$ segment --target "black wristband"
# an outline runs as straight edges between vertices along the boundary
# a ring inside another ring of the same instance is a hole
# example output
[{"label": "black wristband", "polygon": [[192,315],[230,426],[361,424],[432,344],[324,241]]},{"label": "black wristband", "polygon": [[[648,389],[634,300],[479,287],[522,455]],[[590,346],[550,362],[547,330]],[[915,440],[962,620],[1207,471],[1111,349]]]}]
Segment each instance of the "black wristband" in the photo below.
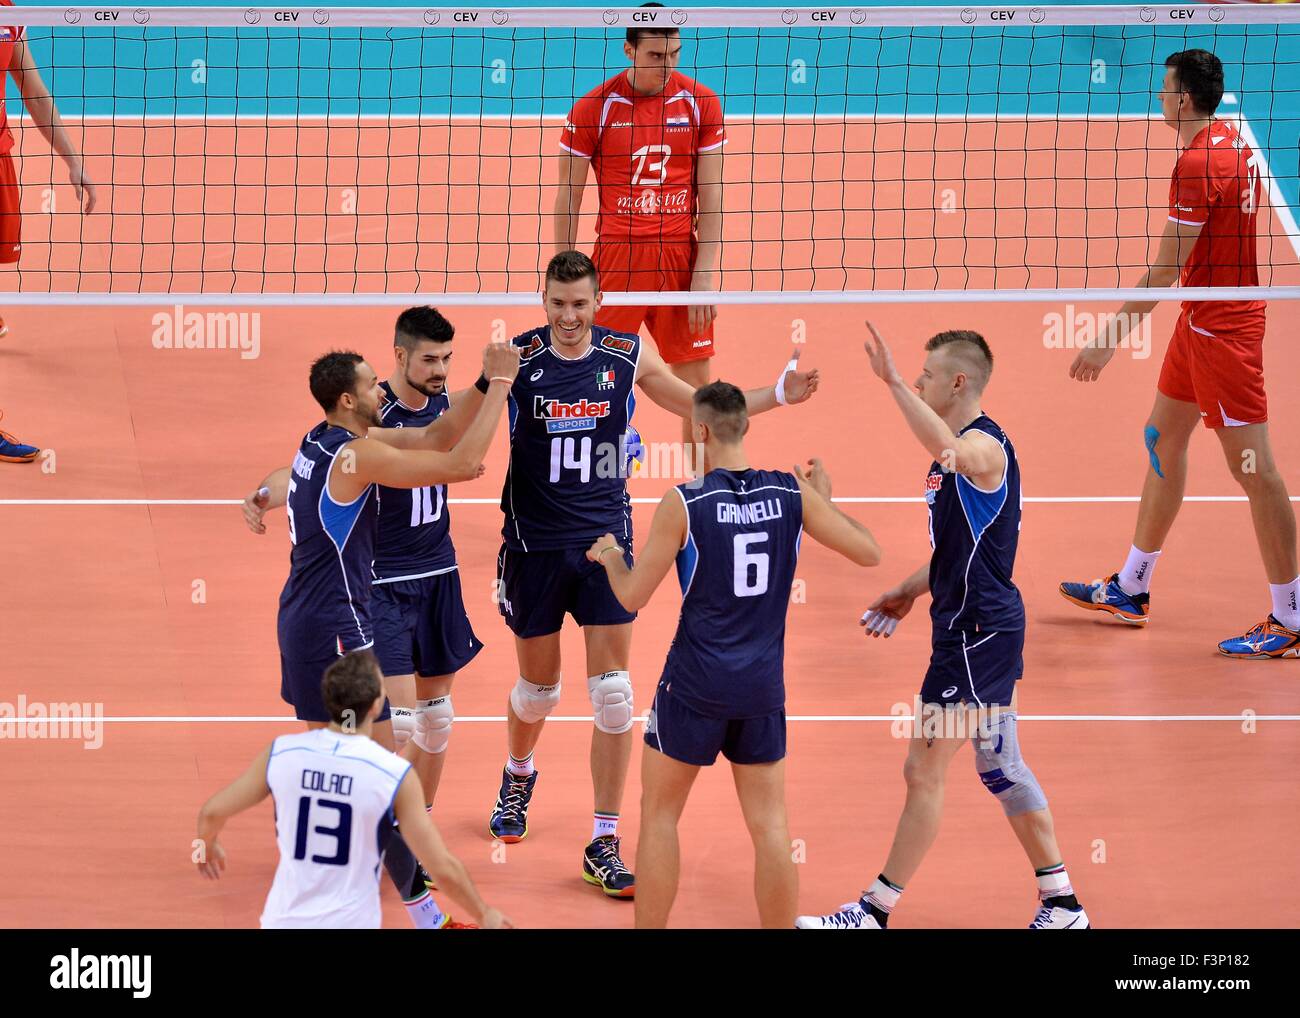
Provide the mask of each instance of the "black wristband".
[{"label": "black wristband", "polygon": [[485,394],[488,392],[490,386],[490,382],[486,375],[481,373],[479,377],[474,384],[474,386],[480,393]]}]

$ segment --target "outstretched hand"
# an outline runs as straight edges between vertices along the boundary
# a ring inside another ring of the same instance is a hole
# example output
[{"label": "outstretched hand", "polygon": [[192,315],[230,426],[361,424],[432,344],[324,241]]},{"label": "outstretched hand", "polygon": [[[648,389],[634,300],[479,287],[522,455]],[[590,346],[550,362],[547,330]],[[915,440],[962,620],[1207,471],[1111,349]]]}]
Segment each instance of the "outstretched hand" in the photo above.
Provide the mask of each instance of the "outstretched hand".
[{"label": "outstretched hand", "polygon": [[263,521],[263,517],[269,506],[270,492],[268,488],[263,487],[256,490],[246,497],[242,506],[244,520],[249,530],[256,534],[266,534],[266,527]]},{"label": "outstretched hand", "polygon": [[[819,387],[820,378],[818,370],[814,368],[807,372],[800,372],[796,368],[784,374],[784,394],[787,404],[796,404],[808,400]],[[797,363],[801,354],[800,349],[796,346],[790,359]]]},{"label": "outstretched hand", "polygon": [[871,322],[867,320],[866,325],[875,341],[874,347],[870,340],[864,341],[864,348],[868,355],[871,366],[875,374],[887,384],[891,385],[901,382],[901,376],[896,367],[890,350],[881,334]]},{"label": "outstretched hand", "polygon": [[798,464],[794,465],[793,470],[797,478],[811,487],[829,501],[831,497],[831,479],[825,470],[821,458],[809,458],[808,465],[809,469],[805,472]]}]

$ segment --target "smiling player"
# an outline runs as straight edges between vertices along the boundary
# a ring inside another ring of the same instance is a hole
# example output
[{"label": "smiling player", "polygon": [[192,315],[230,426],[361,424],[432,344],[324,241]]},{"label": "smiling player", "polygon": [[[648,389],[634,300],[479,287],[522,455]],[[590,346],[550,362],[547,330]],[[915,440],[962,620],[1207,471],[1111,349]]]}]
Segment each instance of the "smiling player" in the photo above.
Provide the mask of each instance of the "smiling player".
[{"label": "smiling player", "polygon": [[[532,756],[547,717],[561,697],[560,631],[567,613],[582,627],[586,650],[586,684],[594,715],[591,756],[595,811],[591,840],[583,855],[583,877],[612,897],[633,897],[635,881],[620,858],[617,828],[632,743],[633,689],[629,673],[632,614],[615,599],[603,569],[584,555],[594,540],[607,532],[617,535],[631,564],[631,507],[626,488],[627,436],[635,404],[634,385],[658,405],[679,416],[690,413],[694,388],[671,372],[657,353],[637,337],[592,325],[601,303],[597,269],[586,255],[572,250],[555,256],[548,265],[543,298],[548,324],[515,338],[522,362],[509,398],[511,456],[501,504],[506,519],[497,571],[499,608],[514,636],[520,673],[508,700],[508,760],[490,820],[491,834],[504,842],[520,842],[528,832],[528,808],[538,779]],[[817,371],[799,372],[791,359],[774,386],[749,391],[745,396],[749,415],[809,399],[820,384]]]}]

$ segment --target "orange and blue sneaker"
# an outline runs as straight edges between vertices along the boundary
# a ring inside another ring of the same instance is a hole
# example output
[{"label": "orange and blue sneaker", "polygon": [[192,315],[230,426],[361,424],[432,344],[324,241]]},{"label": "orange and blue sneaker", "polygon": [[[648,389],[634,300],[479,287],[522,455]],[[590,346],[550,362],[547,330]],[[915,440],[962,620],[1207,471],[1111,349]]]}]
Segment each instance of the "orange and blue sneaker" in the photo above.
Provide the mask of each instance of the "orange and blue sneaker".
[{"label": "orange and blue sneaker", "polygon": [[606,835],[593,840],[584,851],[582,876],[585,882],[600,887],[607,896],[618,898],[631,899],[635,894],[635,878],[622,861],[620,855],[620,839],[612,835]]},{"label": "orange and blue sneaker", "polygon": [[505,768],[498,796],[489,820],[489,829],[495,839],[508,844],[521,842],[528,832],[527,813],[539,772],[535,770],[528,777],[517,777]]},{"label": "orange and blue sneaker", "polygon": [[1244,635],[1223,641],[1218,644],[1219,652],[1224,656],[1249,659],[1262,658],[1300,658],[1300,631],[1283,626],[1271,613],[1266,620],[1253,627]]},{"label": "orange and blue sneaker", "polygon": [[[22,463],[34,461],[40,452],[39,447],[19,442],[17,438],[4,430],[0,430],[0,462],[7,462]],[[0,410],[0,420],[4,413]]]},{"label": "orange and blue sneaker", "polygon": [[1132,595],[1123,590],[1118,581],[1118,574],[1113,574],[1105,580],[1096,580],[1090,583],[1064,582],[1060,584],[1059,591],[1068,601],[1088,610],[1104,611],[1129,624],[1142,626],[1147,623],[1149,616],[1149,594]]}]

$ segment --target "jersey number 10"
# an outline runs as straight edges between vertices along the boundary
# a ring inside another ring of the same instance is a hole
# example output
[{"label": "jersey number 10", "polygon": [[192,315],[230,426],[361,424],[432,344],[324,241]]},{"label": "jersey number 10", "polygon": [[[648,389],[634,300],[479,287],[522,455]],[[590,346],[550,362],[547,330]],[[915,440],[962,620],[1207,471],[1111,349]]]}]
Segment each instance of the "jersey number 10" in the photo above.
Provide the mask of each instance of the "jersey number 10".
[{"label": "jersey number 10", "polygon": [[411,489],[412,503],[410,521],[410,526],[415,527],[434,522],[440,519],[443,508],[443,491],[441,486],[427,486],[422,488]]}]

